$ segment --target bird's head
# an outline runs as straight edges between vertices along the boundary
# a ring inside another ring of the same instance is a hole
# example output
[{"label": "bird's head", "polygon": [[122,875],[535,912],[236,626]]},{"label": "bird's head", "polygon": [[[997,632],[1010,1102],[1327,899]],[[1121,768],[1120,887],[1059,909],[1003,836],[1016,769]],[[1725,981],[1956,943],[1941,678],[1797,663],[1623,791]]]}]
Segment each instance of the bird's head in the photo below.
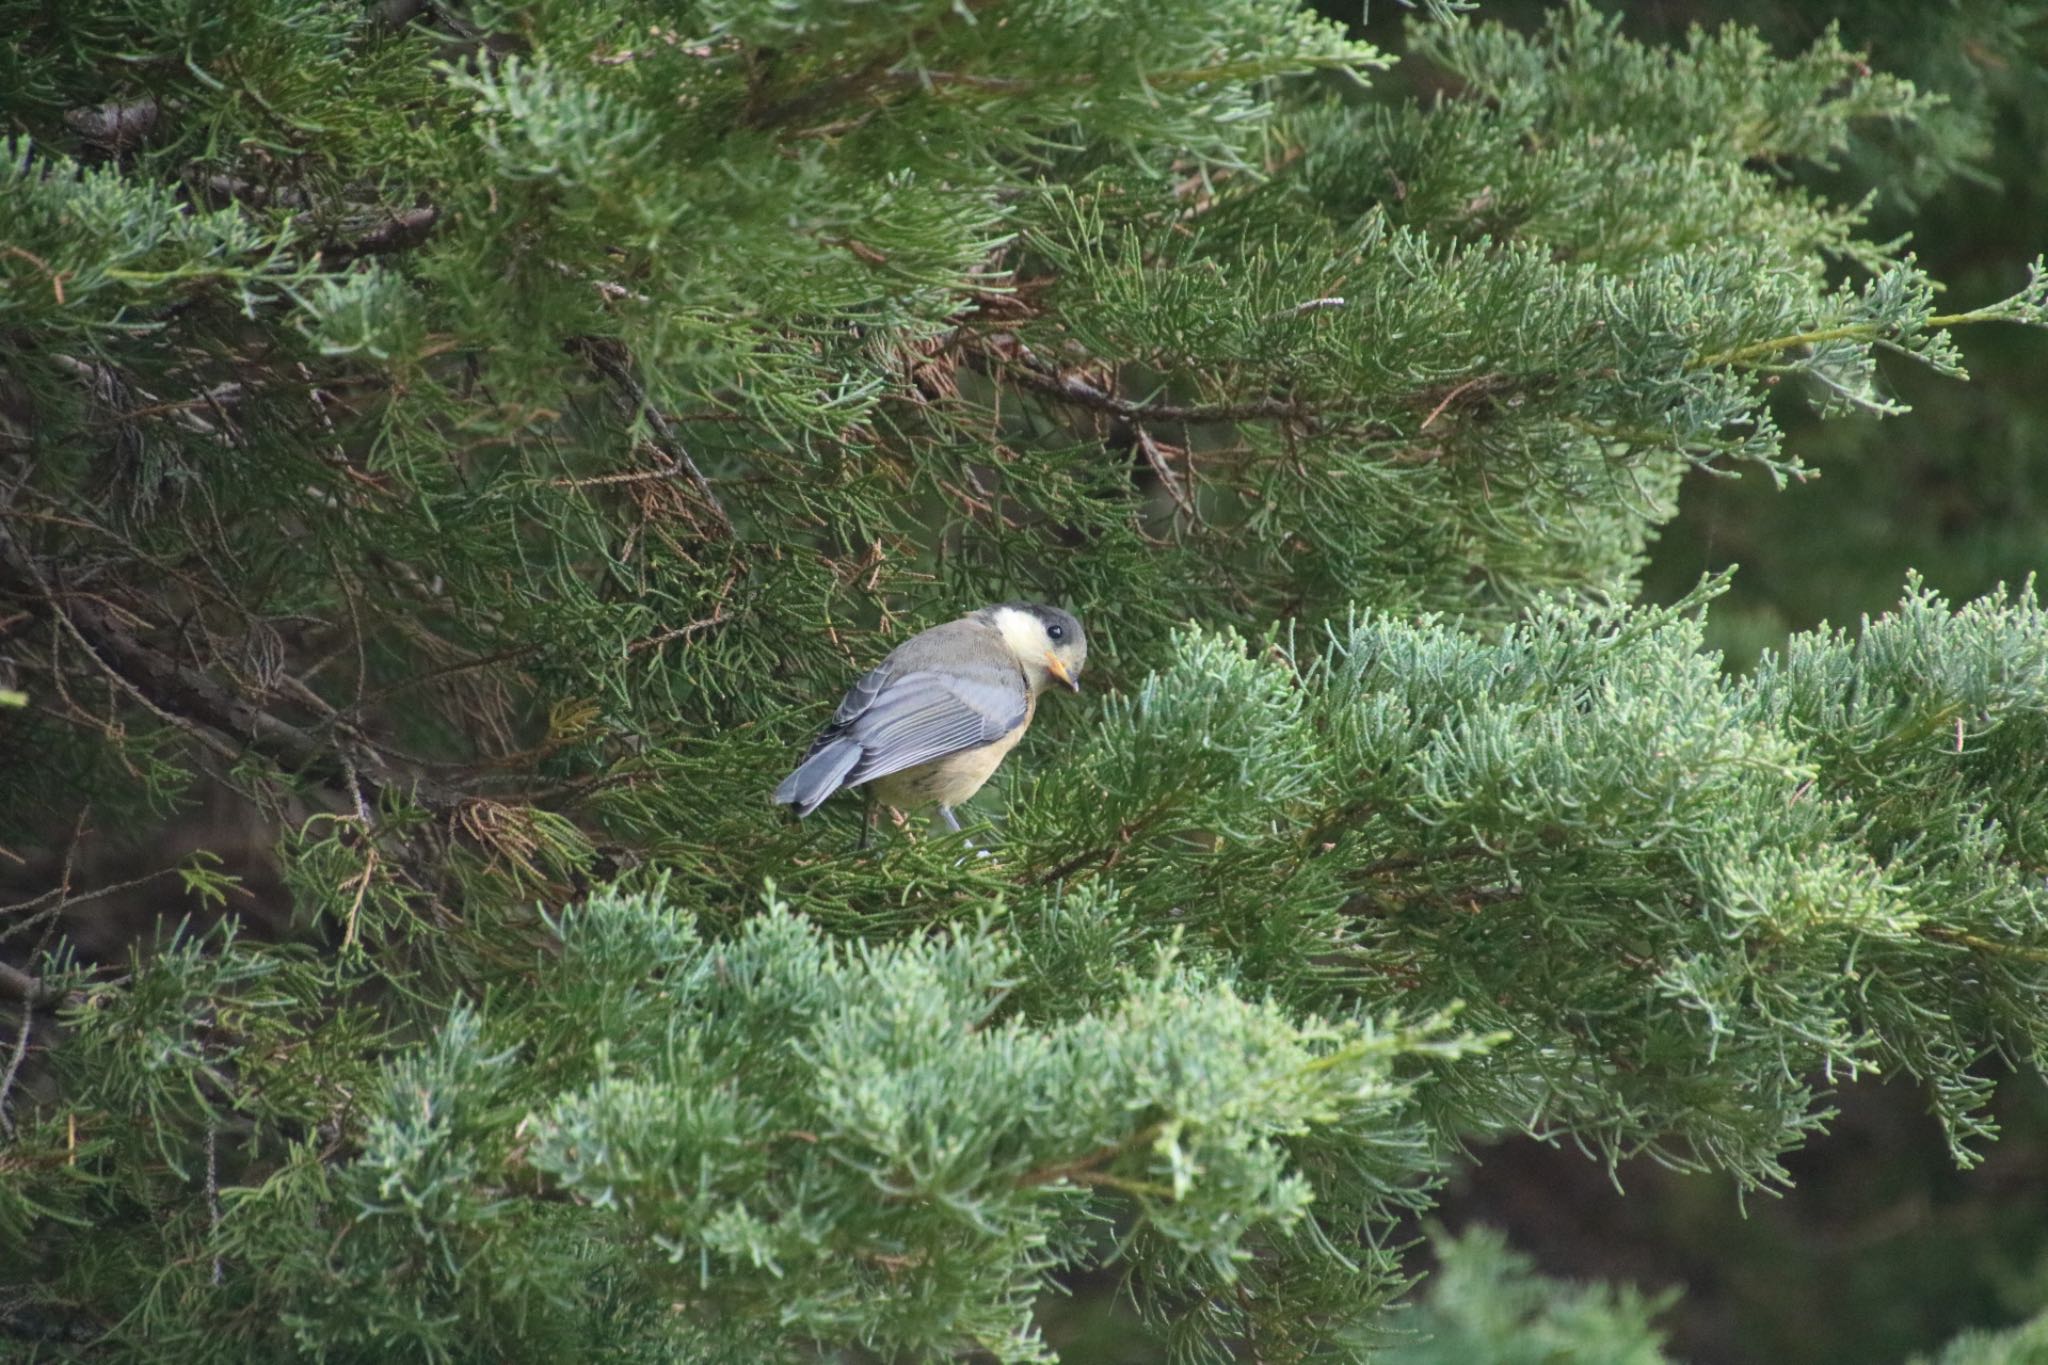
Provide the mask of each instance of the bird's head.
[{"label": "bird's head", "polygon": [[1034,694],[1056,681],[1078,692],[1080,676],[1087,657],[1086,635],[1075,616],[1059,608],[1039,604],[1015,602],[987,609],[987,616],[1017,658]]}]

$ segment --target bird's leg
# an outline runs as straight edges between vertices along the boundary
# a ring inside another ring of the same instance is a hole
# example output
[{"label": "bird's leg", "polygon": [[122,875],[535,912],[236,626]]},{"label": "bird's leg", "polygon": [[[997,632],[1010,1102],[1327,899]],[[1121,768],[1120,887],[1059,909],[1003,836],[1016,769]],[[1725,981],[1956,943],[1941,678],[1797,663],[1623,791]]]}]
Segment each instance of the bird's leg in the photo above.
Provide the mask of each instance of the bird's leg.
[{"label": "bird's leg", "polygon": [[985,858],[989,856],[988,852],[964,837],[964,833],[961,826],[950,807],[941,805],[937,807],[937,813],[953,833],[962,835],[962,843],[968,849],[974,852],[977,858]]},{"label": "bird's leg", "polygon": [[862,853],[867,852],[871,844],[874,827],[879,811],[878,802],[871,796],[864,810],[861,825],[861,832],[856,851]]}]

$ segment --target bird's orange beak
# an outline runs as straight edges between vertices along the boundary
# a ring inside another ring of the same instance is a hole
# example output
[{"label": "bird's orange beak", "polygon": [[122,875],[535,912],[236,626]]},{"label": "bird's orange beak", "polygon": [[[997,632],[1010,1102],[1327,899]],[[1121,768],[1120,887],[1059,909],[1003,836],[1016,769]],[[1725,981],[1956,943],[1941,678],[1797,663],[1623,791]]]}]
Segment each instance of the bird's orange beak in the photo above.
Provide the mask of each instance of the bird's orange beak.
[{"label": "bird's orange beak", "polygon": [[1081,690],[1078,680],[1071,675],[1063,662],[1056,655],[1048,653],[1045,660],[1048,671],[1061,682],[1077,693]]}]

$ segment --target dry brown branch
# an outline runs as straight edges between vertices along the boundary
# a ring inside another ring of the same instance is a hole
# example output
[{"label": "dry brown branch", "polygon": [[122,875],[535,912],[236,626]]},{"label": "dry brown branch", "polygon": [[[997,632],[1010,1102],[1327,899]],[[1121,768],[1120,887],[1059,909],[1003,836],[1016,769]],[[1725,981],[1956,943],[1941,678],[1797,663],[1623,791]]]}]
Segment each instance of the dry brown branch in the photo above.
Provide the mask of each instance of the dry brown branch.
[{"label": "dry brown branch", "polygon": [[1169,452],[1186,457],[1188,453],[1183,447],[1166,447],[1141,426],[1135,429],[1135,441],[1163,487],[1182,513],[1192,520],[1196,518],[1196,509],[1185,485],[1185,480],[1173,470],[1167,458]]},{"label": "dry brown branch", "polygon": [[9,1108],[9,1098],[28,1048],[34,1016],[34,1009],[25,1006],[21,1011],[17,1035],[5,1072],[0,1074],[0,1133],[11,1139],[15,1133],[15,1127]]},{"label": "dry brown branch", "polygon": [[649,403],[644,388],[632,370],[630,358],[618,343],[600,338],[579,338],[569,343],[571,349],[589,360],[593,367],[616,387],[630,419],[644,419],[653,437],[653,443],[675,471],[685,476],[715,519],[721,538],[732,539],[735,533],[730,516],[665,415]]},{"label": "dry brown branch", "polygon": [[628,644],[628,653],[637,653],[646,649],[655,648],[678,639],[687,638],[725,623],[728,618],[722,611],[715,611],[712,615]]},{"label": "dry brown branch", "polygon": [[431,233],[439,218],[439,211],[435,206],[427,205],[392,212],[352,235],[324,242],[318,251],[323,263],[331,267],[364,256],[394,253],[418,245]]},{"label": "dry brown branch", "polygon": [[1272,397],[1211,404],[1180,404],[1153,400],[1135,401],[1107,392],[1070,372],[1048,365],[1020,345],[1007,357],[989,348],[977,352],[998,379],[1006,379],[1069,404],[1107,413],[1133,422],[1168,421],[1198,424],[1252,421],[1308,421],[1319,414],[1293,399]]},{"label": "dry brown branch", "polygon": [[[287,770],[309,773],[338,786],[346,774],[339,744],[322,739],[244,699],[206,673],[179,663],[169,652],[144,642],[116,609],[81,595],[55,593],[28,551],[0,521],[0,589],[19,597],[22,605],[74,640],[112,684],[156,717],[179,730],[224,761],[237,762],[245,752],[256,752]],[[422,805],[442,812],[454,808],[459,798],[426,778],[399,770],[377,747],[362,740],[356,760],[373,788],[405,790]]]}]

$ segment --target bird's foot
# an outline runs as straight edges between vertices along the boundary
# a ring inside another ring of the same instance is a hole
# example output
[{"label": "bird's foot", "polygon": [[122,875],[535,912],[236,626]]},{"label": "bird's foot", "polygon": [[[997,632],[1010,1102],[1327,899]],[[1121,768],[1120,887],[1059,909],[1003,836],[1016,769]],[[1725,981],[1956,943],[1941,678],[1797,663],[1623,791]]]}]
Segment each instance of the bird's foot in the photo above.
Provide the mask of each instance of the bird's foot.
[{"label": "bird's foot", "polygon": [[936,813],[952,832],[962,836],[961,841],[965,847],[973,852],[976,858],[984,859],[992,856],[988,850],[979,846],[965,836],[962,827],[949,807],[939,806]]}]

